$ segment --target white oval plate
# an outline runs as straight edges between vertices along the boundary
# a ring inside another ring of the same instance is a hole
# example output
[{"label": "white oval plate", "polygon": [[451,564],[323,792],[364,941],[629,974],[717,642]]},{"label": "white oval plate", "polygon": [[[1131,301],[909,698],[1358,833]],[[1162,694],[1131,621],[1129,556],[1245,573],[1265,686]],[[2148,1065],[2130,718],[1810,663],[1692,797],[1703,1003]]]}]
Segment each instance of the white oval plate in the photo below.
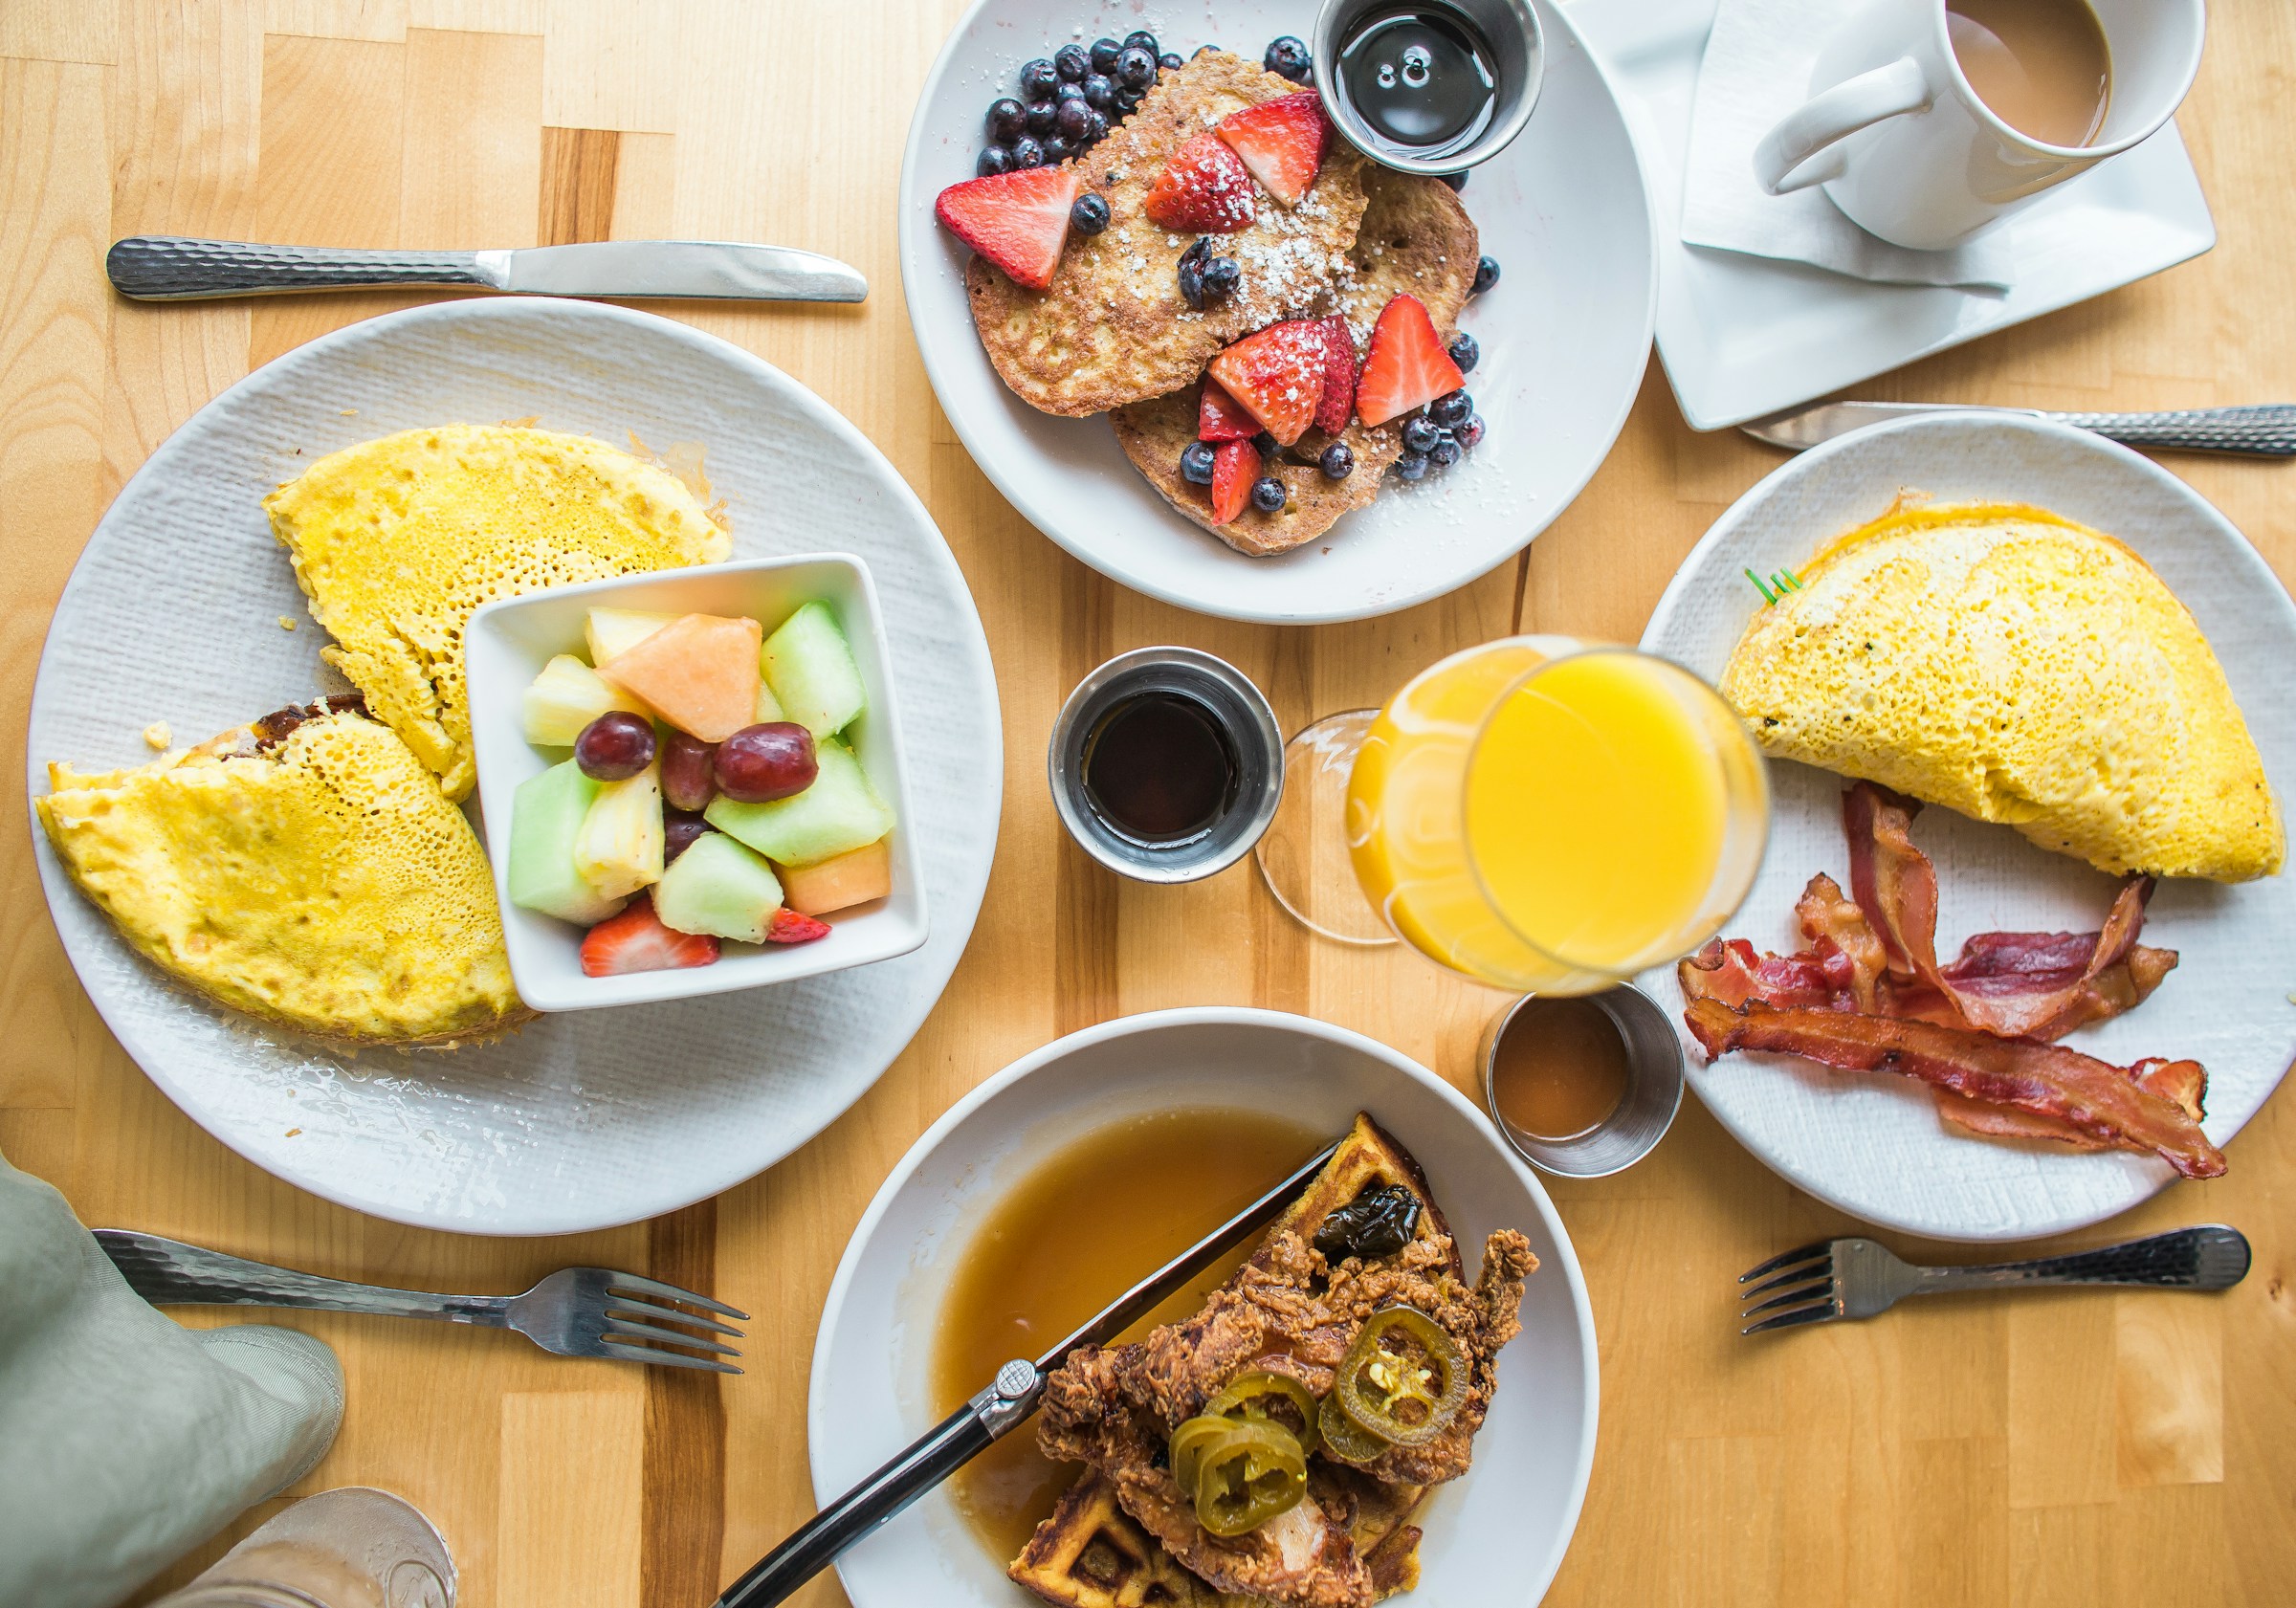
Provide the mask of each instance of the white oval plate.
[{"label": "white oval plate", "polygon": [[[1798,566],[1828,538],[1882,513],[1902,486],[1949,501],[1984,497],[2033,502],[2119,538],[2143,556],[2193,612],[2221,663],[2284,805],[2296,786],[2296,704],[2285,695],[2287,667],[2296,661],[2296,607],[2262,558],[2219,512],[2165,469],[2104,438],[2042,421],[1944,415],[1875,425],[1799,455],[1755,486],[1711,528],[1668,584],[1642,646],[1716,679],[1760,601],[1742,572]],[[1927,1088],[1902,1076],[1835,1072],[1794,1058],[1734,1054],[1709,1068],[1686,1036],[1691,1089],[1754,1154],[1803,1190],[1854,1216],[1914,1234],[1959,1240],[2018,1240],[2087,1226],[2145,1200],[2176,1176],[2164,1160],[2121,1152],[2089,1154],[1954,1135],[1943,1130]],[[2123,1066],[2148,1054],[2197,1058],[2209,1070],[2204,1132],[2224,1146],[2277,1087],[2296,1048],[2284,950],[2296,926],[2296,882],[2285,875],[2233,887],[2188,879],[2162,881],[2150,906],[2144,941],[2178,950],[2181,963],[2142,1008],[2067,1038],[2068,1045]],[[1931,807],[1919,816],[1915,837],[1939,866],[1941,953],[1956,954],[1965,936],[1986,930],[2091,930],[2100,925],[2118,883],[2079,861],[2036,848],[2011,829]],[[1793,762],[1772,765],[1774,820],[1765,865],[1730,934],[1779,951],[1799,947],[1791,906],[1812,873],[1845,874],[1838,776]],[[1678,1018],[1682,996],[1669,967],[1641,980]]]},{"label": "white oval plate", "polygon": [[188,743],[343,683],[318,663],[322,643],[259,499],[320,454],[408,427],[526,418],[617,444],[701,443],[740,558],[841,548],[867,560],[880,591],[901,703],[916,837],[935,918],[930,941],[903,958],[737,995],[546,1017],[498,1044],[447,1053],[342,1053],[209,1005],[141,960],[73,887],[34,824],[32,831],[52,914],[84,987],[125,1049],[188,1115],[255,1164],[339,1203],[410,1224],[489,1234],[571,1233],[648,1218],[720,1192],[774,1163],[828,1124],[869,1088],[906,1045],[938,998],[972,929],[993,855],[1001,797],[1001,722],[986,642],[961,574],[928,515],[892,467],[853,427],[795,381],[730,343],[657,316],[587,302],[504,298],[434,304],[352,325],[290,352],[218,396],[158,449],[114,501],[75,569],[48,633],[31,711],[28,786],[40,795],[50,759],[94,767],[144,762],[144,724],[164,719]]},{"label": "white oval plate", "polygon": [[[1468,1475],[1438,1488],[1423,1513],[1423,1585],[1410,1600],[1465,1608],[1535,1602],[1559,1566],[1585,1494],[1597,1433],[1598,1364],[1592,1315],[1577,1260],[1564,1228],[1537,1179],[1507,1152],[1481,1113],[1448,1085],[1401,1053],[1348,1030],[1294,1015],[1241,1008],[1191,1008],[1128,1017],[1068,1036],[1007,1067],[952,1109],[910,1149],[874,1198],[850,1242],[827,1299],[814,1354],[808,1410],[809,1453],[817,1500],[826,1505],[938,1421],[930,1399],[930,1352],[942,1298],[969,1238],[1002,1193],[1076,1137],[1114,1121],[1168,1108],[1223,1107],[1273,1113],[1339,1134],[1365,1109],[1420,1159],[1472,1272],[1488,1232],[1505,1226],[1524,1231],[1542,1265],[1527,1283],[1520,1334],[1501,1353],[1500,1384]],[[840,1558],[837,1570],[855,1608],[1010,1608],[1021,1597],[942,1490],[936,1490]]]},{"label": "white oval plate", "polygon": [[904,292],[924,363],[942,409],[982,469],[1027,519],[1080,560],[1135,590],[1204,614],[1269,623],[1314,623],[1380,616],[1455,590],[1510,558],[1554,520],[1591,477],[1622,428],[1645,370],[1655,316],[1657,281],[1653,218],[1624,121],[1603,75],[1558,7],[1536,4],[1548,49],[1543,92],[1529,127],[1504,153],[1474,169],[1462,197],[1504,275],[1460,320],[1482,346],[1468,385],[1490,428],[1485,443],[1460,464],[1411,486],[1392,476],[1378,500],[1287,556],[1250,559],[1177,515],[1128,462],[1106,418],[1065,419],[1032,410],[1000,382],[976,338],[962,281],[968,250],[935,223],[932,205],[941,188],[973,176],[988,103],[1015,91],[1019,65],[1072,40],[1148,28],[1180,55],[1215,42],[1256,60],[1273,36],[1311,34],[1317,8],[1307,0],[1234,0],[1215,11],[1117,0],[978,0],[945,43],[921,95],[909,135],[899,187],[899,238]]}]

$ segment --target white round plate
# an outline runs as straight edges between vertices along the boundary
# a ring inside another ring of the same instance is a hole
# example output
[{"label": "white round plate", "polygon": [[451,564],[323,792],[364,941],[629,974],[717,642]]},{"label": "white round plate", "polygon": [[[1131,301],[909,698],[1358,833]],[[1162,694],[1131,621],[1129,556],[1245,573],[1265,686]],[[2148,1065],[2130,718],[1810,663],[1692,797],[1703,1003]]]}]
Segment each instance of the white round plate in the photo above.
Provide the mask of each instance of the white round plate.
[{"label": "white round plate", "polygon": [[[1472,1272],[1488,1232],[1506,1226],[1523,1231],[1541,1264],[1526,1284],[1521,1333],[1501,1352],[1500,1383],[1467,1476],[1439,1487],[1421,1515],[1423,1584],[1411,1600],[1466,1608],[1535,1602],[1559,1566],[1584,1497],[1597,1436],[1598,1362],[1591,1311],[1571,1242],[1538,1180],[1504,1148],[1483,1116],[1452,1088],[1403,1055],[1360,1035],[1303,1017],[1242,1008],[1192,1008],[1128,1017],[1065,1037],[1006,1068],[953,1108],[913,1146],[878,1192],[852,1235],[827,1299],[814,1353],[806,1429],[816,1500],[827,1505],[938,1421],[929,1393],[930,1353],[941,1301],[969,1239],[1000,1195],[1068,1143],[1115,1120],[1169,1109],[1222,1107],[1278,1114],[1336,1134],[1365,1110],[1420,1159]],[[837,1570],[855,1608],[1012,1608],[1026,1597],[982,1547],[944,1490],[936,1490],[841,1557]]]},{"label": "white round plate", "polygon": [[947,186],[974,176],[987,104],[1016,91],[1018,67],[1071,41],[1147,28],[1183,57],[1211,42],[1256,59],[1276,35],[1310,36],[1317,9],[1310,0],[1234,0],[1210,11],[1132,0],[978,0],[942,47],[912,121],[899,187],[901,275],[915,334],[942,409],[983,472],[1029,521],[1081,561],[1136,590],[1205,614],[1268,623],[1314,623],[1380,616],[1455,590],[1510,558],[1555,519],[1593,474],[1623,424],[1645,370],[1657,301],[1653,216],[1623,118],[1601,71],[1563,10],[1535,0],[1548,52],[1543,91],[1528,128],[1504,153],[1473,169],[1462,198],[1504,276],[1460,320],[1482,346],[1468,384],[1490,431],[1463,463],[1409,485],[1391,474],[1378,500],[1288,555],[1246,557],[1174,512],[1128,462],[1106,418],[1056,418],[1023,404],[998,380],[976,337],[962,280],[969,251],[934,221],[934,199]]},{"label": "white round plate", "polygon": [[[1799,455],[1754,487],[1709,530],[1667,588],[1641,645],[1717,679],[1760,600],[1745,576],[1800,564],[1830,537],[1882,514],[1902,487],[1947,501],[1985,498],[2032,502],[2117,537],[2142,555],[2191,610],[2219,656],[2281,799],[2296,788],[2296,706],[2285,694],[2287,667],[2296,661],[2296,608],[2266,564],[2231,523],[2181,481],[2139,454],[2089,433],[2040,421],[1959,414],[1878,424]],[[1733,1053],[1710,1068],[1686,1036],[1692,1090],[1754,1154],[1803,1190],[1856,1217],[1911,1233],[1958,1240],[2018,1240],[2087,1226],[2145,1200],[2175,1177],[2160,1158],[1959,1136],[1943,1130],[1927,1087],[1901,1076],[1836,1072],[1795,1058]],[[2151,1054],[2198,1059],[2209,1071],[2204,1132],[2222,1147],[2262,1106],[2296,1053],[2296,1011],[2288,1004],[2285,947],[2296,925],[2296,884],[2286,874],[2238,886],[2164,879],[2151,903],[2143,941],[2177,950],[2181,963],[2137,1011],[2069,1036],[2067,1045],[2122,1066]],[[2077,860],[2038,849],[2010,828],[1927,808],[1914,833],[1939,869],[1941,954],[1978,931],[2093,930],[2101,924],[2118,883]],[[1793,762],[1772,764],[1775,817],[1763,871],[1728,934],[1778,952],[1799,948],[1791,907],[1809,877],[1821,870],[1846,881],[1839,777]],[[1678,1014],[1682,997],[1669,967],[1642,980]]]},{"label": "white round plate", "polygon": [[44,646],[29,728],[29,788],[39,795],[51,759],[93,769],[149,760],[139,732],[162,719],[187,743],[344,683],[318,662],[322,643],[259,501],[320,454],[409,427],[518,419],[658,450],[699,442],[742,559],[837,548],[865,558],[880,592],[902,710],[916,833],[934,923],[929,942],[907,957],[828,976],[715,998],[546,1016],[498,1044],[444,1053],[339,1052],[207,1004],[141,960],[73,887],[35,825],[32,830],[52,914],[84,987],[131,1057],[196,1121],[250,1160],[328,1200],[418,1226],[495,1234],[567,1233],[649,1218],[722,1191],[781,1159],[857,1100],[909,1041],[940,994],[972,929],[991,864],[1001,799],[1001,726],[987,645],[960,571],[927,514],[885,459],[854,428],[796,382],[732,344],[663,318],[595,303],[509,298],[435,304],[358,323],[292,351],[215,398],[157,450],[112,504],[72,574]]}]

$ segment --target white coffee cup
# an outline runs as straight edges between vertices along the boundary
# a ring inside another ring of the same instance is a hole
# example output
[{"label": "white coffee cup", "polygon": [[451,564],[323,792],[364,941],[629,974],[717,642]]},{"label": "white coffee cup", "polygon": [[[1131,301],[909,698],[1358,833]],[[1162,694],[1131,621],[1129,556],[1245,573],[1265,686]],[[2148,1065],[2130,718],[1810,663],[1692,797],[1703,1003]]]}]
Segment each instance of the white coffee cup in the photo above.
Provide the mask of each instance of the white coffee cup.
[{"label": "white coffee cup", "polygon": [[2204,33],[2203,0],[2091,0],[2108,48],[2111,78],[2108,109],[2096,142],[2081,146],[2053,145],[2020,133],[1986,106],[1972,87],[1950,44],[1946,0],[1870,0],[1837,28],[1819,56],[1810,83],[1811,99],[1778,123],[1755,149],[1755,174],[1766,192],[1777,195],[1818,185],[1849,219],[1885,241],[1914,250],[1947,247],[2056,185],[2146,140],[2172,118],[2197,74]]}]

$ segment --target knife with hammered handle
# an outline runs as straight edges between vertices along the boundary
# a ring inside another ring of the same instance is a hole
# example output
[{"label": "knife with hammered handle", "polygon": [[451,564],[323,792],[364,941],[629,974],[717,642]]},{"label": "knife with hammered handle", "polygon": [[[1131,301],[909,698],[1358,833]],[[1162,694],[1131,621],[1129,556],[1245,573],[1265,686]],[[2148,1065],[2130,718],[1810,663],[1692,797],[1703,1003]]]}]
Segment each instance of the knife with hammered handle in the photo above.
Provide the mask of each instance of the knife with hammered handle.
[{"label": "knife with hammered handle", "polygon": [[1798,452],[1880,421],[1936,412],[1994,413],[2041,418],[2079,428],[2132,447],[2275,457],[2296,456],[2296,405],[2268,405],[2147,412],[2074,412],[1969,405],[1850,401],[1821,404],[1741,425],[1744,432],[1770,444]]},{"label": "knife with hammered handle", "polygon": [[442,252],[321,248],[139,235],[115,242],[106,258],[107,274],[119,293],[137,299],[172,300],[385,287],[439,286],[564,297],[859,302],[866,298],[868,282],[858,271],[831,257],[792,248],[711,241],[612,241],[512,250]]}]

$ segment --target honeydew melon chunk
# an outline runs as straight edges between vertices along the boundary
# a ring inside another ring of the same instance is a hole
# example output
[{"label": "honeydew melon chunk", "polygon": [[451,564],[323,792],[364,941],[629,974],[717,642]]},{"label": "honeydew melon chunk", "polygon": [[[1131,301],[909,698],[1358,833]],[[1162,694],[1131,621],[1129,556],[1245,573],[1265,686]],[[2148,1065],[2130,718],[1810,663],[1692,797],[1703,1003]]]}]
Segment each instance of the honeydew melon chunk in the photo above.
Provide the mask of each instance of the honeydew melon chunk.
[{"label": "honeydew melon chunk", "polygon": [[813,866],[883,838],[896,824],[894,813],[878,795],[850,747],[831,737],[816,742],[817,775],[810,787],[788,798],[762,804],[739,803],[719,794],[703,812],[708,823],[783,866],[797,869]]},{"label": "honeydew melon chunk", "polygon": [[561,654],[550,659],[524,694],[522,710],[525,737],[539,746],[571,747],[585,726],[601,715],[617,709],[650,716],[651,713],[636,696],[607,682],[589,666],[572,654]]},{"label": "honeydew melon chunk", "polygon": [[622,781],[596,783],[597,792],[573,841],[573,863],[576,870],[605,896],[619,898],[659,881],[664,871],[665,833],[657,760],[636,775]]},{"label": "honeydew melon chunk", "polygon": [[667,868],[654,892],[654,911],[665,926],[680,932],[761,944],[784,897],[781,885],[765,859],[720,831],[700,835]]},{"label": "honeydew melon chunk", "polygon": [[515,904],[585,928],[619,913],[625,899],[607,896],[582,875],[576,866],[574,844],[601,787],[570,759],[520,783],[513,798],[507,879],[510,900]]},{"label": "honeydew melon chunk", "polygon": [[784,902],[803,914],[817,916],[885,897],[892,892],[892,867],[889,839],[882,839],[809,867],[784,870]]},{"label": "honeydew melon chunk", "polygon": [[866,692],[849,643],[828,605],[817,599],[799,607],[764,641],[761,658],[762,672],[788,718],[806,726],[818,739],[843,730],[866,709]]},{"label": "honeydew melon chunk", "polygon": [[593,666],[601,666],[678,618],[677,614],[600,607],[587,610],[585,632]]}]

